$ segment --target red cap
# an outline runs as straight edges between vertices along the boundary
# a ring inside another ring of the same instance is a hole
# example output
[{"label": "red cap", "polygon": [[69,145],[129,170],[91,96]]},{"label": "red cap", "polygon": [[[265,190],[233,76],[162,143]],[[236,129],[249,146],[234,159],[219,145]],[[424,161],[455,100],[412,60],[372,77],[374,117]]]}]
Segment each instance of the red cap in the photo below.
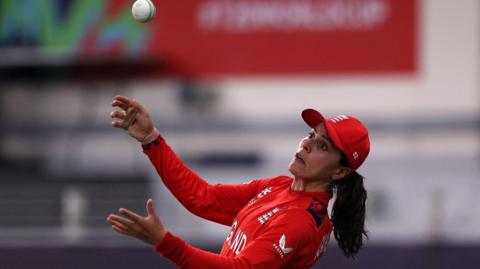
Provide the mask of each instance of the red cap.
[{"label": "red cap", "polygon": [[359,120],[351,116],[341,115],[325,118],[317,111],[313,109],[305,109],[302,113],[302,117],[309,126],[313,128],[323,122],[325,125],[327,133],[334,143],[337,148],[345,155],[351,168],[355,170],[362,164],[368,155],[370,150],[370,143],[367,129]]}]

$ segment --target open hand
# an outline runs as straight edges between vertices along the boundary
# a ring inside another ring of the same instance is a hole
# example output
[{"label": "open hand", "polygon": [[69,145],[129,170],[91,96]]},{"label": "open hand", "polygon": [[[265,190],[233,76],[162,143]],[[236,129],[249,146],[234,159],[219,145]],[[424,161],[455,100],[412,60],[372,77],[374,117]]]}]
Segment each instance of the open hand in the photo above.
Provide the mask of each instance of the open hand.
[{"label": "open hand", "polygon": [[148,199],[146,206],[147,212],[147,216],[143,217],[127,209],[121,208],[118,210],[123,216],[112,214],[108,215],[107,221],[112,225],[112,229],[117,232],[123,234],[134,237],[150,245],[154,246],[160,243],[164,238],[167,231],[161,222],[155,211],[152,199]]},{"label": "open hand", "polygon": [[112,126],[118,128],[122,128],[127,130],[128,134],[140,142],[145,143],[149,143],[158,136],[158,131],[154,127],[153,122],[147,110],[138,102],[134,99],[119,95],[115,97],[112,103],[112,107],[117,107],[121,109],[121,110],[112,111],[110,115],[111,117],[120,120],[112,121]]}]

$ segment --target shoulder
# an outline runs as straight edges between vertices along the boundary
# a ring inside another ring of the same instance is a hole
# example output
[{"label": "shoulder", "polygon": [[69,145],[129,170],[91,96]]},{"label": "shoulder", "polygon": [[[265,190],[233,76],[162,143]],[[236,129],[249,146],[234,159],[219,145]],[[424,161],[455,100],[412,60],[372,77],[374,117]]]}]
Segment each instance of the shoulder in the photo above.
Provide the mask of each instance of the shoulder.
[{"label": "shoulder", "polygon": [[262,189],[267,187],[286,186],[290,186],[293,180],[293,179],[287,176],[282,176],[284,175],[280,176],[272,177],[270,178],[258,179],[258,187]]},{"label": "shoulder", "polygon": [[278,226],[294,230],[300,230],[305,232],[309,232],[314,231],[316,226],[314,219],[310,215],[310,214],[307,210],[297,207],[287,207],[280,210],[276,217],[272,220],[271,225]]},{"label": "shoulder", "polygon": [[289,205],[281,210],[283,211],[281,215],[286,219],[295,219],[297,223],[301,221],[309,225],[313,225],[314,229],[320,229],[320,228],[329,230],[329,228],[331,225],[330,219],[328,213],[328,201],[321,200],[316,197],[312,197],[307,200],[303,200],[302,203],[293,204]]},{"label": "shoulder", "polygon": [[268,226],[270,231],[277,231],[274,233],[278,234],[279,238],[283,238],[285,241],[285,237],[289,243],[298,247],[302,245],[311,245],[312,243],[317,241],[317,234],[318,230],[315,225],[315,221],[309,215],[307,211],[296,208],[288,208],[290,209],[281,210],[276,217],[272,219]]},{"label": "shoulder", "polygon": [[328,214],[328,202],[323,201],[314,197],[313,197],[310,202],[306,210],[315,221],[317,227],[319,227],[323,224],[329,225],[331,223],[330,222]]}]

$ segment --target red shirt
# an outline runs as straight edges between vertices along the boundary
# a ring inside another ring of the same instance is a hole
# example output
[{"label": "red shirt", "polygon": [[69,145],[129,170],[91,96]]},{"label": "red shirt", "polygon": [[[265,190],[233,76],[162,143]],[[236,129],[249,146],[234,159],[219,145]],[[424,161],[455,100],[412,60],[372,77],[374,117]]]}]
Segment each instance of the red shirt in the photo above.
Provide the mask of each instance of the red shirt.
[{"label": "red shirt", "polygon": [[149,158],[167,187],[173,194],[189,211],[203,218],[232,227],[224,243],[220,255],[198,249],[170,233],[166,234],[165,238],[155,248],[160,254],[169,259],[181,268],[269,268],[310,268],[324,252],[329,240],[332,228],[327,211],[328,202],[333,195],[326,192],[309,192],[293,191],[290,187],[294,179],[286,176],[257,180],[238,185],[209,184],[190,169],[181,161],[160,136],[158,139],[144,147],[144,152]]}]

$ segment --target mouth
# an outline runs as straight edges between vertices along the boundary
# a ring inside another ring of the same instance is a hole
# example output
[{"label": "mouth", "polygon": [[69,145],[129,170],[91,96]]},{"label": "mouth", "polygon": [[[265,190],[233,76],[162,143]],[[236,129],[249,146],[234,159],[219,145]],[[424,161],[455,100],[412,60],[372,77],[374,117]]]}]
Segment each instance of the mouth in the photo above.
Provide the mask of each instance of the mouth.
[{"label": "mouth", "polygon": [[298,153],[296,154],[295,155],[295,160],[297,160],[304,164],[305,164],[305,160],[304,162],[303,157],[302,159]]}]

